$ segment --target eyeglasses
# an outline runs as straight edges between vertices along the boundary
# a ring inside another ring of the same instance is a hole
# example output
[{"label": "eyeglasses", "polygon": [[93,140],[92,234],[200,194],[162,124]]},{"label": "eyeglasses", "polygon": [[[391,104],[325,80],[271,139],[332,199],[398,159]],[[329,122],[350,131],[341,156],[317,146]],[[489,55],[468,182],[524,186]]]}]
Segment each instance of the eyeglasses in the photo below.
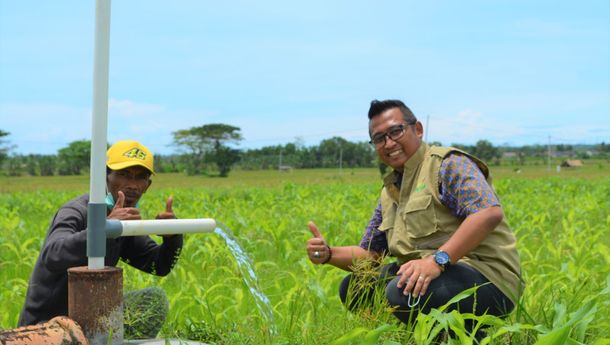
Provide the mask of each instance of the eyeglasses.
[{"label": "eyeglasses", "polygon": [[387,136],[388,137],[395,142],[397,140],[403,136],[407,127],[415,123],[405,123],[396,126],[390,127],[385,133],[381,133],[376,135],[372,137],[369,143],[376,146],[381,146],[385,145]]}]

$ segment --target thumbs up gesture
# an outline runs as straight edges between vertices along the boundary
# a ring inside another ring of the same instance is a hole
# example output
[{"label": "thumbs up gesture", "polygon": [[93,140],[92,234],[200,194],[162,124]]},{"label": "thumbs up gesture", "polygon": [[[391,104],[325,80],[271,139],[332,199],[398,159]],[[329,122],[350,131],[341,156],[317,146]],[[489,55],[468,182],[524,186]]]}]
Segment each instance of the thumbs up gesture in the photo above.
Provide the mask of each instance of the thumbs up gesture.
[{"label": "thumbs up gesture", "polygon": [[332,255],[331,249],[327,244],[325,240],[322,236],[317,227],[311,220],[308,224],[309,229],[313,236],[314,237],[307,241],[307,250],[308,256],[311,262],[315,264],[322,264],[327,263],[330,259]]},{"label": "thumbs up gesture", "polygon": [[108,219],[129,220],[140,220],[141,218],[140,212],[137,208],[131,207],[124,207],[125,201],[125,194],[121,191],[117,191],[117,199],[113,208],[110,213],[107,217]]},{"label": "thumbs up gesture", "polygon": [[[173,196],[169,196],[166,202],[166,204],[165,211],[160,213],[156,216],[156,219],[175,219],[177,218],[174,213],[172,208],[173,204]],[[172,238],[179,235],[163,235],[164,240]]]},{"label": "thumbs up gesture", "polygon": [[160,213],[156,216],[156,219],[175,219],[177,218],[174,213],[172,209],[173,203],[173,196],[169,196],[166,202],[166,204],[165,211]]}]

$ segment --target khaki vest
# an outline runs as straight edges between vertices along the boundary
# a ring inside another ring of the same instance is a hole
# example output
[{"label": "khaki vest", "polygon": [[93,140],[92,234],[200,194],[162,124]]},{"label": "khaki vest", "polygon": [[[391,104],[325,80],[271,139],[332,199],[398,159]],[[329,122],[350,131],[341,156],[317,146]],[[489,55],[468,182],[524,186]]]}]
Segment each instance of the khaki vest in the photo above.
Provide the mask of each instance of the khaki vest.
[{"label": "khaki vest", "polygon": [[[385,178],[384,187],[381,193],[382,221],[378,229],[386,233],[390,254],[396,257],[400,264],[413,259],[417,259],[431,254],[449,239],[462,223],[463,219],[456,218],[440,201],[439,190],[439,172],[442,160],[451,152],[458,152],[467,156],[477,164],[491,186],[491,179],[487,166],[477,158],[455,148],[429,146],[422,142],[417,152],[405,163],[400,191],[394,184],[396,175],[392,173]],[[518,254],[516,248],[516,239],[504,218],[501,223],[473,250],[458,261],[473,267],[482,274],[516,304],[522,289]]]}]

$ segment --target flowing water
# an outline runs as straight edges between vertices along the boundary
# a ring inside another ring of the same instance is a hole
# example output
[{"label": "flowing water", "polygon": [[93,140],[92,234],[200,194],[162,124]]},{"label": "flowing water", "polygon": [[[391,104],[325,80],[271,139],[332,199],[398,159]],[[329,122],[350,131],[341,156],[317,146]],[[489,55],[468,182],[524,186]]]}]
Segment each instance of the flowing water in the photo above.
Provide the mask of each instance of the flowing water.
[{"label": "flowing water", "polygon": [[235,259],[244,281],[248,287],[264,320],[268,325],[270,334],[273,335],[277,334],[275,323],[270,301],[259,286],[258,279],[253,269],[253,265],[251,259],[237,242],[225,225],[223,228],[218,227],[213,231],[222,237],[230,249],[230,251]]}]

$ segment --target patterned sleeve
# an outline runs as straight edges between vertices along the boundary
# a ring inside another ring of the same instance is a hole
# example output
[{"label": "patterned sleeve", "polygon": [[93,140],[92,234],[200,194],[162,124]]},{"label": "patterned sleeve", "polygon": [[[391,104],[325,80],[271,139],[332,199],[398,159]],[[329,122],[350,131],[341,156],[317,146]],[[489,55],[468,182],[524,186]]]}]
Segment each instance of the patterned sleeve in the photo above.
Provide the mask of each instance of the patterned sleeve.
[{"label": "patterned sleeve", "polygon": [[466,156],[461,154],[454,153],[446,157],[441,164],[439,175],[439,185],[441,203],[448,207],[454,215],[460,218],[464,218],[481,210],[487,208],[494,206],[501,206],[495,193],[491,187],[487,182],[485,177],[476,164]]},{"label": "patterned sleeve", "polygon": [[364,235],[360,243],[360,247],[366,250],[373,251],[382,254],[388,251],[388,245],[386,235],[384,232],[378,230],[379,225],[382,223],[381,203],[379,202],[369,223],[367,227]]}]

